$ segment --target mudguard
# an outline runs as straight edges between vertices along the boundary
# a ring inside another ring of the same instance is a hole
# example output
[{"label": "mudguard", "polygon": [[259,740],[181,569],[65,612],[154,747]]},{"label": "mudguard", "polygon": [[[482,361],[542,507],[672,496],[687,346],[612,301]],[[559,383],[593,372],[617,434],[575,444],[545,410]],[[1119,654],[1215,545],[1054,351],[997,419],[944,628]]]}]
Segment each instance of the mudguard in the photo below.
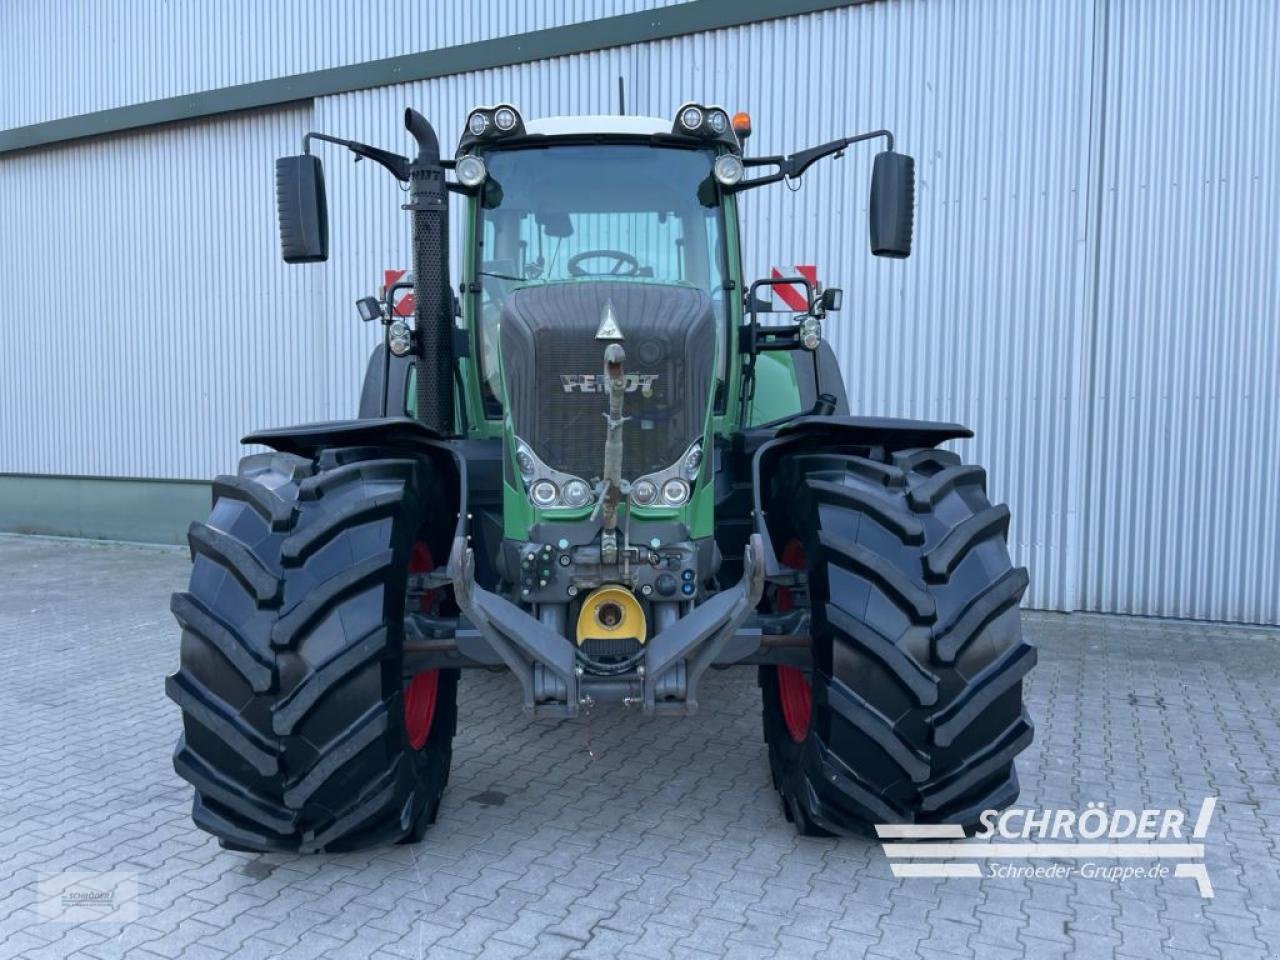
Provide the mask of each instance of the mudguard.
[{"label": "mudguard", "polygon": [[457,513],[455,536],[467,536],[466,523],[469,495],[467,460],[459,441],[452,441],[418,420],[406,417],[382,417],[366,419],[329,421],[257,431],[244,437],[241,443],[265,445],[279,451],[312,458],[325,449],[343,447],[374,447],[387,448],[406,455],[428,458],[449,483]]},{"label": "mudguard", "polygon": [[935,446],[948,440],[970,438],[974,434],[969,428],[953,423],[924,421],[898,418],[806,415],[791,419],[775,428],[773,437],[759,445],[753,457],[751,469],[755,532],[760,534],[763,572],[766,579],[786,583],[794,579],[795,571],[779,563],[769,531],[763,479],[769,477],[781,456],[801,451],[848,451],[852,449],[878,447],[890,451]]},{"label": "mudguard", "polygon": [[319,449],[337,446],[388,446],[410,448],[448,449],[449,445],[443,435],[419,421],[408,417],[379,417],[353,420],[326,421],[257,431],[244,437],[241,442],[247,444],[262,444],[283,452],[312,457]]},{"label": "mudguard", "polygon": [[385,344],[379,344],[371,352],[363,382],[358,417],[375,419],[403,415],[408,412],[406,403],[408,378],[412,366],[409,356],[396,357],[388,351]]}]

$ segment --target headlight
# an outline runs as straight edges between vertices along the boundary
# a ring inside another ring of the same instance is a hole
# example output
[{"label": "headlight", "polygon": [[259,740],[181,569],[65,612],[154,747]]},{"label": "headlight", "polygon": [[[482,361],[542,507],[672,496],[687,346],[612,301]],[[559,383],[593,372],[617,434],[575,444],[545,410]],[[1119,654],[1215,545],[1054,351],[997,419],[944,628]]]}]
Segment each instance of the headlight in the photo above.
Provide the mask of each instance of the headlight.
[{"label": "headlight", "polygon": [[693,106],[689,106],[680,112],[680,123],[688,130],[692,131],[697,129],[703,123],[703,114],[700,108]]},{"label": "headlight", "polygon": [[744,172],[744,165],[740,158],[731,154],[724,154],[716,159],[713,169],[716,180],[725,186],[733,186],[742,180]]},{"label": "headlight", "polygon": [[631,489],[631,496],[633,501],[637,504],[643,506],[648,506],[653,504],[658,494],[657,485],[650,481],[642,479],[636,482]]},{"label": "headlight", "polygon": [[670,506],[679,506],[688,499],[690,487],[683,479],[674,478],[666,482],[662,488],[662,496],[664,503]]},{"label": "headlight", "polygon": [[527,449],[522,446],[517,448],[516,457],[516,461],[518,469],[521,475],[526,481],[532,478],[535,474],[536,466],[533,457]]},{"label": "headlight", "polygon": [[486,132],[489,124],[489,120],[486,114],[478,111],[472,113],[468,120],[468,129],[473,136],[480,137]]},{"label": "headlight", "polygon": [[591,493],[590,489],[586,483],[578,478],[568,482],[564,487],[562,497],[564,504],[569,507],[583,507],[590,501]]},{"label": "headlight", "polygon": [[558,491],[556,485],[548,480],[540,480],[532,485],[530,493],[531,500],[539,507],[550,507],[557,501]]},{"label": "headlight", "polygon": [[702,456],[702,451],[700,445],[696,445],[689,450],[684,459],[683,464],[683,471],[684,475],[688,480],[693,481],[697,476],[701,464]]},{"label": "headlight", "polygon": [[801,345],[807,350],[812,351],[817,349],[821,341],[821,323],[816,317],[808,317],[800,324],[799,333]]},{"label": "headlight", "polygon": [[722,135],[728,130],[729,122],[727,115],[722,110],[712,109],[706,114],[706,122],[710,129],[717,135]]},{"label": "headlight", "polygon": [[392,354],[399,357],[408,354],[412,348],[412,335],[409,325],[402,320],[396,320],[388,327],[388,346]]},{"label": "headlight", "polygon": [[468,187],[475,187],[483,183],[487,176],[487,169],[483,160],[479,156],[467,155],[458,160],[455,167],[455,174],[459,182]]},{"label": "headlight", "polygon": [[496,126],[500,131],[507,132],[511,130],[515,127],[517,120],[517,116],[514,110],[509,107],[501,107],[494,113],[494,122]]}]

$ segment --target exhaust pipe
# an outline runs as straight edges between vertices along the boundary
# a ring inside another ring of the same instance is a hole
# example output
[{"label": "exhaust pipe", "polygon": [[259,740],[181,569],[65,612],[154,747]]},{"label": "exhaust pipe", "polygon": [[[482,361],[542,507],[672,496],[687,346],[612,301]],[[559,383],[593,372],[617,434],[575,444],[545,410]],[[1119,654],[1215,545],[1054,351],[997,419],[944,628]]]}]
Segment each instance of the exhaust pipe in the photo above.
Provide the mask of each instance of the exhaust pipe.
[{"label": "exhaust pipe", "polygon": [[416,410],[418,419],[445,436],[455,433],[453,374],[454,305],[448,277],[449,261],[448,195],[437,135],[425,117],[411,107],[405,110],[405,127],[417,142],[418,152],[410,167],[410,201],[406,208],[412,212],[415,325],[417,337],[416,384]]}]

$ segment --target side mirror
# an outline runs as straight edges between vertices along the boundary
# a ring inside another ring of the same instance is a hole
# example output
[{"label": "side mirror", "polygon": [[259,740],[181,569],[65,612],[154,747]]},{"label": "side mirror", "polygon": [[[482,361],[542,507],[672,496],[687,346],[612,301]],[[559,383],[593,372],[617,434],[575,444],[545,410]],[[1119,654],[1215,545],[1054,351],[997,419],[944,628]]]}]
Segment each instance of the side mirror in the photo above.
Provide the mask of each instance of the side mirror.
[{"label": "side mirror", "polygon": [[278,219],[283,260],[287,263],[321,262],[328,259],[328,229],[326,196],[323,169],[319,157],[308,154],[297,156],[283,157],[276,160],[276,188]]},{"label": "side mirror", "polygon": [[819,301],[822,312],[837,312],[841,310],[842,304],[843,292],[841,288],[825,288],[820,295]]},{"label": "side mirror", "polygon": [[886,150],[878,154],[874,162],[871,186],[869,224],[871,253],[876,256],[903,258],[910,256],[911,251],[914,215],[914,158]]}]

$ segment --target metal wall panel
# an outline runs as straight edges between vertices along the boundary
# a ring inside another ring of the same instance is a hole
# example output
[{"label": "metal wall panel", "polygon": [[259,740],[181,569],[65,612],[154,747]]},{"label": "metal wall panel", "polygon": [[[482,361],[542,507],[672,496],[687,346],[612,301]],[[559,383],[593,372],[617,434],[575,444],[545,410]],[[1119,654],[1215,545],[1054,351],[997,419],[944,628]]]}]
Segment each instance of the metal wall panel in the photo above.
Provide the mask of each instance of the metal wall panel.
[{"label": "metal wall panel", "polygon": [[1103,214],[1101,222],[1092,436],[1087,504],[1090,563],[1081,605],[1092,610],[1280,623],[1280,268],[1280,72],[1275,49],[1280,33],[1280,6],[1269,0],[1169,2],[1165,0],[1133,0],[1111,5],[1107,52]]},{"label": "metal wall panel", "polygon": [[0,130],[8,128],[194,92],[462,44],[656,8],[676,0],[572,0],[568,2],[514,2],[510,0],[270,0],[93,0],[6,0],[0,42],[3,81],[0,85]]},{"label": "metal wall panel", "polygon": [[280,261],[274,224],[273,159],[283,146],[296,144],[311,123],[309,106],[199,123],[0,157],[0,284],[4,305],[0,317],[0,472],[206,479],[233,466],[238,439],[248,427],[310,419],[322,408],[324,342],[317,329],[321,275],[315,268],[287,269]]}]

